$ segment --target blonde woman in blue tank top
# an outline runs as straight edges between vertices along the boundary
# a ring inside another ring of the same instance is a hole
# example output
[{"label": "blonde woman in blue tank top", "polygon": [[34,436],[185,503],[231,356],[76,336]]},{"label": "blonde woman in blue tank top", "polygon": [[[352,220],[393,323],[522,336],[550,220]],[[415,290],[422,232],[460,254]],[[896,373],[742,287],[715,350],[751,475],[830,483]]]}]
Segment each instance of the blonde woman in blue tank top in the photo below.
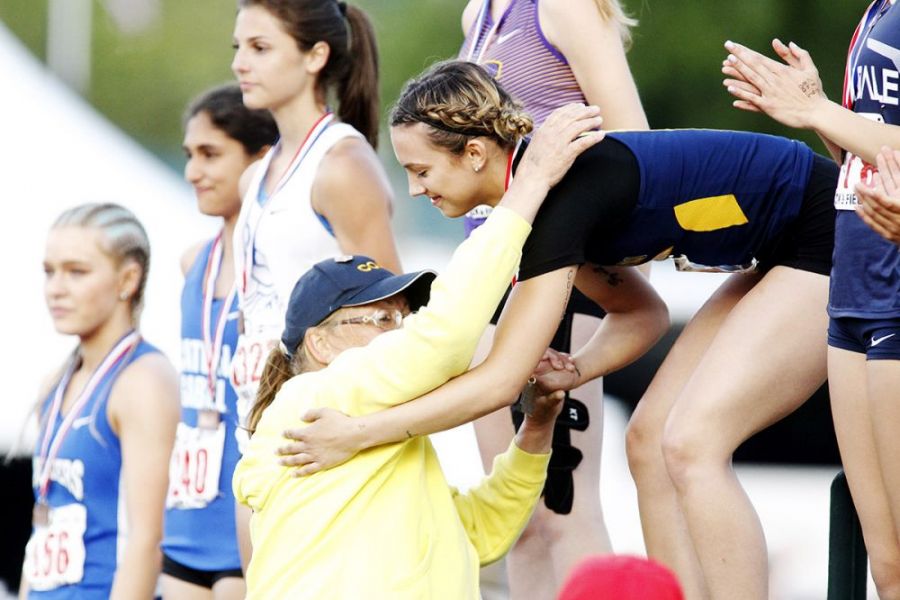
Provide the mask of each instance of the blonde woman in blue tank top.
[{"label": "blonde woman in blue tank top", "polygon": [[32,534],[27,547],[20,598],[55,600],[125,600],[153,597],[160,568],[160,549],[169,459],[178,419],[178,385],[174,369],[162,353],[142,339],[138,325],[150,259],[149,241],[143,228],[131,212],[116,204],[84,204],[62,212],[49,232],[44,259],[44,296],[56,332],[78,338],[78,344],[69,359],[49,381],[37,410],[40,428],[34,455],[33,483],[35,498]]}]

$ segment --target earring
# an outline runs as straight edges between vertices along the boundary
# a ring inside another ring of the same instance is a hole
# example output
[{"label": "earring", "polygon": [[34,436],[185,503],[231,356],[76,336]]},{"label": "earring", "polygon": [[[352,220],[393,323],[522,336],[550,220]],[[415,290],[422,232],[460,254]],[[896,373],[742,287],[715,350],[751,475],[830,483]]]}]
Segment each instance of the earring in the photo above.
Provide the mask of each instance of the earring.
[{"label": "earring", "polygon": [[481,167],[473,163],[473,168],[474,172],[478,173],[479,172]]},{"label": "earring", "polygon": [[129,297],[127,292],[122,292],[119,294],[119,298],[121,301],[125,301],[128,300],[128,296]]}]

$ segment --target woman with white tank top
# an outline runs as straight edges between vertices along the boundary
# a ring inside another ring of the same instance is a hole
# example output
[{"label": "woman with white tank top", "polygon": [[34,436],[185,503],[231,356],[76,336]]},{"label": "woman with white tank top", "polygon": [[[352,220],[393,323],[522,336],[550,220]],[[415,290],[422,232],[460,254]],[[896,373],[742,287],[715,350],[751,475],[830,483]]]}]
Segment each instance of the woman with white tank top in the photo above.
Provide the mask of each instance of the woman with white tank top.
[{"label": "woman with white tank top", "polygon": [[[235,53],[232,65],[248,108],[270,110],[279,129],[280,140],[257,165],[246,172],[242,183],[248,183],[234,236],[235,266],[241,319],[239,340],[232,364],[232,381],[238,394],[239,417],[245,417],[253,403],[266,357],[278,341],[291,288],[300,275],[321,259],[340,254],[366,254],[396,273],[401,271],[390,224],[391,194],[389,183],[373,149],[377,142],[378,102],[377,50],[371,25],[363,10],[332,0],[294,0],[290,2],[263,0],[241,0],[234,30]],[[336,115],[326,103],[333,91],[338,101]]]}]

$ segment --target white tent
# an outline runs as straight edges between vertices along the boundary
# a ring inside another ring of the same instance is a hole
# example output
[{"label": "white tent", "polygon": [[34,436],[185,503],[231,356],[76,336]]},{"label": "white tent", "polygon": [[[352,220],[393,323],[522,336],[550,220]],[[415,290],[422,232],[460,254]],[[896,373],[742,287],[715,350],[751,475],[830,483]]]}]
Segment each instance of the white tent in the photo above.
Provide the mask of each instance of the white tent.
[{"label": "white tent", "polygon": [[75,342],[54,332],[43,301],[41,266],[47,229],[63,209],[85,202],[118,202],[133,210],[149,232],[152,250],[151,269],[142,326],[146,338],[177,360],[181,277],[179,257],[184,248],[214,231],[215,223],[198,215],[189,189],[173,172],[95,112],[87,103],[60,83],[0,24],[0,58],[7,84],[0,101],[0,194],[9,214],[0,241],[0,252],[5,258],[2,310],[4,325],[0,347],[0,373],[4,382],[4,408],[0,426],[0,451],[6,451],[19,434],[26,414],[35,401],[41,379],[60,363]]}]

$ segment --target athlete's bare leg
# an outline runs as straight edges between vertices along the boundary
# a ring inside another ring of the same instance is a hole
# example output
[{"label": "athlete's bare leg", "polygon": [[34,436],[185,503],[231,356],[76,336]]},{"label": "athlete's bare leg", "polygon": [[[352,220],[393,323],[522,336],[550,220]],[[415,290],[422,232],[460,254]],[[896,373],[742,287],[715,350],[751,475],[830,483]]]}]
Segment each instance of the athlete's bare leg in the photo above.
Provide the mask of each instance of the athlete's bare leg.
[{"label": "athlete's bare leg", "polygon": [[745,599],[764,600],[768,597],[768,572],[766,546],[759,518],[733,472],[731,461],[733,452],[744,440],[795,410],[825,381],[828,277],[785,267],[775,267],[731,310],[673,407],[663,435],[663,452],[670,477],[674,483],[710,596],[715,599]]},{"label": "athlete's bare leg", "polygon": [[163,574],[160,578],[162,597],[163,600],[214,600],[213,594],[211,590],[202,586],[194,584]]},{"label": "athlete's bare leg", "polygon": [[241,600],[246,597],[246,587],[244,579],[239,577],[228,577],[218,580],[213,586],[213,600]]},{"label": "athlete's bare leg", "polygon": [[214,584],[212,589],[191,583],[163,574],[160,579],[162,586],[162,600],[242,600],[246,595],[246,589],[243,578],[238,577],[229,577],[221,579]]},{"label": "athlete's bare leg", "polygon": [[631,418],[626,435],[626,447],[629,466],[637,487],[639,509],[646,548],[649,556],[667,565],[676,573],[689,600],[700,599],[708,596],[701,569],[672,483],[662,454],[662,435],[671,409],[725,319],[733,308],[760,279],[754,275],[733,275],[720,286],[683,330],[655,375]]},{"label": "athlete's bare leg", "polygon": [[[881,599],[900,599],[900,545],[882,470],[884,465],[890,464],[894,470],[898,468],[896,457],[883,463],[879,458],[883,455],[876,446],[876,425],[880,418],[898,418],[883,414],[875,408],[879,401],[897,405],[897,386],[887,395],[878,399],[870,388],[865,354],[828,347],[829,388],[835,428],[843,466],[854,503],[861,522],[873,578]],[[885,427],[896,437],[896,419]],[[870,365],[878,367],[875,363],[892,361],[871,361]]]},{"label": "athlete's bare leg", "polygon": [[[507,556],[507,568],[511,600],[526,599],[531,600],[554,599],[571,568],[582,558],[590,554],[609,553],[611,549],[600,502],[599,492],[603,421],[602,402],[602,380],[595,380],[573,391],[572,395],[589,405],[590,425],[585,432],[571,431],[572,442],[583,454],[583,460],[573,474],[575,489],[573,509],[569,515],[559,515],[550,510],[540,501],[530,522],[520,539]],[[475,422],[475,426],[485,471],[489,473],[494,456],[506,450],[514,434],[509,409],[503,409]],[[573,321],[572,352],[583,346],[599,325],[599,319],[577,314]],[[475,360],[475,365],[487,355],[493,330],[483,339]]]},{"label": "athlete's bare leg", "polygon": [[242,571],[246,573],[252,554],[252,543],[250,535],[250,522],[252,514],[252,509],[245,505],[235,501],[235,519],[236,533],[241,563]]}]

